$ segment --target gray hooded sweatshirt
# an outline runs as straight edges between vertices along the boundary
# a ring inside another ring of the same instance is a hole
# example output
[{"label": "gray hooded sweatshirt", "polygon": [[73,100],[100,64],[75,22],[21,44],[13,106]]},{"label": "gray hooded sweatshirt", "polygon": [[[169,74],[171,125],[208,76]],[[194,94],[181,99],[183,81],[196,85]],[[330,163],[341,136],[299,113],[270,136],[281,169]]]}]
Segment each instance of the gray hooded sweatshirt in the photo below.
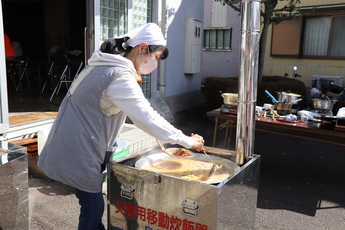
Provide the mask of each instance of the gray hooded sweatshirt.
[{"label": "gray hooded sweatshirt", "polygon": [[136,71],[131,61],[119,55],[113,55],[95,51],[89,61],[89,65],[84,69],[74,81],[60,106],[59,110],[45,145],[39,157],[38,166],[48,177],[83,191],[94,193],[101,192],[105,174],[102,171],[101,166],[104,162],[107,150],[113,152],[116,140],[122,129],[126,116],[129,116],[135,125],[151,135],[165,142],[175,143],[190,148],[193,144],[193,139],[171,125],[153,109],[145,98],[140,87],[136,81]]}]

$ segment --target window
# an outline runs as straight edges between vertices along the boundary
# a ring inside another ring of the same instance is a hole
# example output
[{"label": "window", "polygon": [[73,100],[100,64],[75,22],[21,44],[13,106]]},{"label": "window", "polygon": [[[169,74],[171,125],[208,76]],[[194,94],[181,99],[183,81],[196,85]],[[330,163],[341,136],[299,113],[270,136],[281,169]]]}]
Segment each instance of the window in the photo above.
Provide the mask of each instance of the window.
[{"label": "window", "polygon": [[151,22],[151,0],[133,0],[132,22],[132,27],[133,29],[139,27],[144,24],[148,22]]},{"label": "window", "polygon": [[231,49],[231,35],[232,31],[231,28],[224,28],[220,29],[210,28],[205,28],[204,31],[204,42],[203,46],[204,50],[211,50],[230,51]]},{"label": "window", "polygon": [[303,55],[306,56],[341,57],[345,57],[345,47],[343,46],[343,42],[345,39],[345,33],[344,29],[345,21],[345,16],[340,16],[332,17],[328,16],[326,17],[314,17],[305,19],[305,25],[303,47]]},{"label": "window", "polygon": [[223,5],[221,2],[212,1],[212,27],[224,27],[226,26],[227,12],[228,7]]},{"label": "window", "polygon": [[328,11],[326,16],[326,13],[311,17],[297,18],[290,21],[284,21],[277,25],[273,25],[272,28],[271,56],[279,56],[308,58],[339,59],[345,58],[345,46],[343,46],[343,42],[345,39],[345,32],[344,28],[345,22],[345,16],[335,11],[331,12]]},{"label": "window", "polygon": [[273,56],[285,56],[298,57],[300,52],[300,47],[302,27],[302,18],[298,18],[300,19],[296,19],[289,21],[283,21],[277,25],[273,25],[272,29],[272,33],[271,54]]},{"label": "window", "polygon": [[115,37],[121,35],[125,33],[127,29],[126,25],[127,17],[126,19],[127,13],[127,7],[126,0],[103,0],[101,1],[100,2],[100,20],[101,27],[100,40],[103,41],[109,38]]},{"label": "window", "polygon": [[[100,18],[101,22],[100,35],[100,40],[103,41],[109,38],[116,37],[126,33],[129,27],[134,29],[148,22],[152,21],[151,17],[152,15],[152,0],[131,0],[131,3],[129,4],[127,0],[100,0]],[[150,75],[142,75],[142,83],[140,83],[145,97],[149,98],[151,90],[151,79]],[[129,5],[132,5],[131,14],[132,15],[128,15],[128,9]],[[132,22],[133,23],[128,27],[128,22]]]},{"label": "window", "polygon": [[[132,22],[132,27],[133,29],[141,26],[147,23],[152,21],[151,18],[152,1],[150,0],[133,0]],[[151,94],[151,78],[150,74],[146,75],[142,75],[142,81],[140,85],[146,98],[150,98]]]}]

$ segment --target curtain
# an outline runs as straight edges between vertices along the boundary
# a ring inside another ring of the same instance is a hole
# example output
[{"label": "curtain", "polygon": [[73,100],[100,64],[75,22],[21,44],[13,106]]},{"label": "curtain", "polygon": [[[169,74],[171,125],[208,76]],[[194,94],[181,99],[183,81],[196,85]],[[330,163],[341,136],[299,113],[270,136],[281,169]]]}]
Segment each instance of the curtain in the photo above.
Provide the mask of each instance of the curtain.
[{"label": "curtain", "polygon": [[331,17],[316,17],[314,18],[307,18],[306,21],[305,26],[305,30],[303,48],[303,55],[322,56],[326,56],[327,54],[328,43],[331,25]]},{"label": "curtain", "polygon": [[335,17],[333,18],[332,31],[332,35],[330,52],[330,56],[345,56],[345,48],[344,44],[345,38],[345,32],[344,28],[345,22],[345,17]]}]

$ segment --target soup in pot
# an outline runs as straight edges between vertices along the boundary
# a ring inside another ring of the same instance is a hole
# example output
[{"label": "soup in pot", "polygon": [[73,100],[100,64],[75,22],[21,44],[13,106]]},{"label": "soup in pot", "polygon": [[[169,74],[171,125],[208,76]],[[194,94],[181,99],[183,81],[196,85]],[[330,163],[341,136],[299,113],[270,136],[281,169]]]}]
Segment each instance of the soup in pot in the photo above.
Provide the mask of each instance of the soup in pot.
[{"label": "soup in pot", "polygon": [[210,161],[196,159],[191,158],[179,157],[180,158],[163,159],[159,159],[145,165],[142,169],[172,176],[184,179],[203,182],[204,183],[213,184],[222,182],[224,180],[234,173],[234,169],[221,163],[215,162],[217,167],[214,173],[209,177],[207,177],[213,165]]}]

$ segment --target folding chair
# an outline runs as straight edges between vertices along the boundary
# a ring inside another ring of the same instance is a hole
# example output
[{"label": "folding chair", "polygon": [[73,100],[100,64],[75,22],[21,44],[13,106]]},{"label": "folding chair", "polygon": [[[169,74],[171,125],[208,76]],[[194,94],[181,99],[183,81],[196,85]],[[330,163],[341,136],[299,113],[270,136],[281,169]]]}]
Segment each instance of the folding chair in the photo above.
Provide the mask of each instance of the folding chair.
[{"label": "folding chair", "polygon": [[68,70],[69,78],[72,82],[77,75],[78,75],[81,70],[83,65],[83,61],[80,59],[70,59],[70,61],[68,63]]},{"label": "folding chair", "polygon": [[15,91],[17,88],[17,83],[16,78],[17,74],[16,70],[18,69],[15,62],[10,62],[6,61],[6,66],[7,76],[12,83]]},{"label": "folding chair", "polygon": [[77,59],[71,59],[67,62],[67,66],[66,70],[63,75],[61,75],[59,80],[51,96],[50,101],[51,101],[56,94],[57,96],[61,88],[62,84],[65,84],[67,90],[69,89],[69,85],[67,84],[71,84],[73,80],[79,73],[82,67],[83,63],[81,60]]},{"label": "folding chair", "polygon": [[53,96],[56,91],[58,85],[60,81],[60,79],[62,79],[67,75],[68,65],[69,60],[65,57],[57,57],[57,58],[53,60],[51,64],[48,72],[46,76],[44,77],[46,78],[43,86],[41,92],[43,93],[49,81],[50,85],[50,89],[53,90],[54,88],[54,91],[51,97],[50,96],[50,101],[52,100]]},{"label": "folding chair", "polygon": [[[17,65],[21,65],[22,69],[21,73],[19,77],[19,82],[16,88],[16,91],[18,91],[21,86],[23,78],[24,78],[24,76],[26,77],[28,86],[29,86],[29,88],[31,87],[29,79],[28,70],[28,62],[25,62],[25,60],[21,61],[23,62],[17,63]],[[30,59],[25,59],[28,60]]]}]

